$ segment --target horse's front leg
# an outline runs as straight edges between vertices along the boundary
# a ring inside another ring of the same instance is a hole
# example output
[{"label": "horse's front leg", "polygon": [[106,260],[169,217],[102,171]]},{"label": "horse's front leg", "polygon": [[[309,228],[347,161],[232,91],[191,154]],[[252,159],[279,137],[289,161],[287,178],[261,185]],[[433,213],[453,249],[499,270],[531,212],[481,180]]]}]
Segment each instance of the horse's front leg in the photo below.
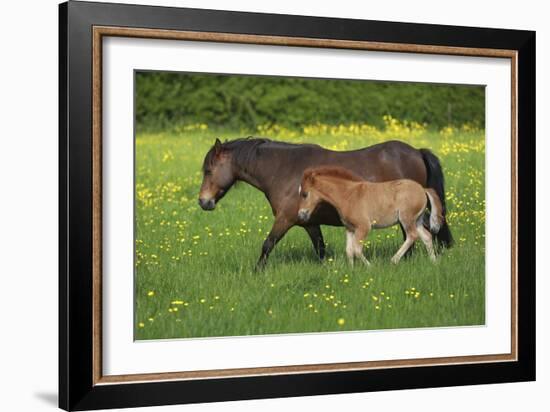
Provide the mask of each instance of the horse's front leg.
[{"label": "horse's front leg", "polygon": [[278,218],[276,217],[275,221],[269,234],[263,244],[262,248],[262,252],[260,257],[256,265],[256,270],[262,270],[265,266],[267,262],[268,257],[272,250],[278,242],[294,224],[285,218]]},{"label": "horse's front leg", "polygon": [[319,224],[314,226],[305,226],[304,228],[308,234],[313,244],[316,253],[320,260],[323,260],[325,256],[325,245],[321,230]]}]

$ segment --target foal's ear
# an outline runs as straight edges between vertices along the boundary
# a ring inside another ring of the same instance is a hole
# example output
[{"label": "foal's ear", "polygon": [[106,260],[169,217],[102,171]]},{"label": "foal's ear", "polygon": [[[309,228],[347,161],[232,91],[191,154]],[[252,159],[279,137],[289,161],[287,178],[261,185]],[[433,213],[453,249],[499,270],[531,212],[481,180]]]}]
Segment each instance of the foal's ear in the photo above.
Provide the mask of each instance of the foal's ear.
[{"label": "foal's ear", "polygon": [[222,144],[219,138],[216,138],[214,145],[214,151],[216,155],[220,154],[222,150]]},{"label": "foal's ear", "polygon": [[314,171],[310,171],[305,177],[308,182],[313,183],[315,179],[316,175],[316,172]]}]

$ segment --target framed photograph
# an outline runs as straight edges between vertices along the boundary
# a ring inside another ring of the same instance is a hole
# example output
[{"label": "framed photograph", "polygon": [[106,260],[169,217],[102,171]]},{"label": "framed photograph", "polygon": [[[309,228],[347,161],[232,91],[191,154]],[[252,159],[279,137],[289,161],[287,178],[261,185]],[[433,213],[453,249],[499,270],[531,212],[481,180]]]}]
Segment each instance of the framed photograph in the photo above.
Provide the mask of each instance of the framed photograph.
[{"label": "framed photograph", "polygon": [[60,4],[60,294],[60,408],[81,410],[535,380],[535,32],[525,31],[98,3],[72,2]]}]

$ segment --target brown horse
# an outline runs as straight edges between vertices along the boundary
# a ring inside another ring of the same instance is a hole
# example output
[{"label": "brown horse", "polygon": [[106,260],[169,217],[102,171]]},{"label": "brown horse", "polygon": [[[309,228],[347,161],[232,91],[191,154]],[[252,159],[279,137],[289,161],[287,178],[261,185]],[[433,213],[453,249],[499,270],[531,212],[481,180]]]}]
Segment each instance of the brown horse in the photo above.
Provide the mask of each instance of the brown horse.
[{"label": "brown horse", "polygon": [[[325,204],[320,205],[307,223],[300,223],[298,217],[299,194],[297,190],[305,168],[324,165],[345,166],[363,179],[374,182],[380,182],[405,178],[413,180],[425,187],[433,188],[441,200],[443,216],[445,212],[444,178],[439,159],[427,149],[416,149],[405,143],[397,141],[389,141],[358,150],[340,152],[329,150],[313,144],[293,144],[261,138],[244,138],[222,143],[218,138],[206,155],[203,164],[203,180],[199,195],[199,204],[205,210],[212,210],[237,180],[247,182],[264,193],[271,207],[275,219],[271,230],[263,245],[258,265],[263,268],[272,249],[293,225],[304,226],[320,259],[324,258],[325,246],[320,228],[321,224],[337,226],[342,225],[337,213],[332,206]],[[438,240],[447,247],[452,244],[452,237],[448,227],[445,223],[437,235]]]},{"label": "brown horse", "polygon": [[404,230],[406,237],[402,246],[392,258],[392,262],[396,264],[420,236],[432,261],[436,260],[431,233],[424,227],[423,218],[429,200],[431,208],[429,223],[430,229],[433,233],[437,233],[443,222],[441,201],[433,189],[426,189],[416,182],[408,179],[401,179],[379,183],[367,182],[343,167],[317,167],[307,169],[304,173],[298,192],[300,197],[298,218],[305,223],[321,202],[326,202],[335,208],[346,230],[346,253],[352,266],[355,257],[360,258],[366,265],[370,264],[363,254],[362,243],[372,229],[391,227],[399,223]]}]

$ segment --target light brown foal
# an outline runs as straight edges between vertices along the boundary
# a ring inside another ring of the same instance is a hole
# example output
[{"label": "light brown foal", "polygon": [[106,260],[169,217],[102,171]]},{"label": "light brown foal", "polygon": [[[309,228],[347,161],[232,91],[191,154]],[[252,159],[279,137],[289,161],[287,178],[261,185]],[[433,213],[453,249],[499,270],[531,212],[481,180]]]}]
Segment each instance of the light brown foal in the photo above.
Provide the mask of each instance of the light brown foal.
[{"label": "light brown foal", "polygon": [[[414,180],[402,179],[379,183],[367,182],[345,168],[328,166],[308,169],[304,172],[299,190],[300,200],[298,216],[302,221],[307,221],[318,205],[322,202],[330,203],[337,211],[343,224],[346,228],[346,253],[351,264],[356,256],[368,265],[369,263],[363,253],[362,241],[366,238],[371,229],[384,228],[400,223],[406,235],[406,239],[392,259],[392,263],[398,263],[401,258],[420,236],[432,261],[436,260],[430,231],[436,234],[443,223],[441,201],[434,190],[424,188]],[[429,200],[431,208],[429,230],[423,226],[423,216]]]}]

